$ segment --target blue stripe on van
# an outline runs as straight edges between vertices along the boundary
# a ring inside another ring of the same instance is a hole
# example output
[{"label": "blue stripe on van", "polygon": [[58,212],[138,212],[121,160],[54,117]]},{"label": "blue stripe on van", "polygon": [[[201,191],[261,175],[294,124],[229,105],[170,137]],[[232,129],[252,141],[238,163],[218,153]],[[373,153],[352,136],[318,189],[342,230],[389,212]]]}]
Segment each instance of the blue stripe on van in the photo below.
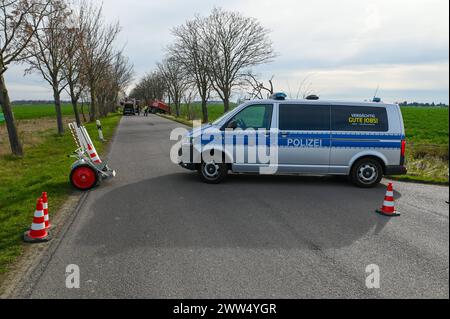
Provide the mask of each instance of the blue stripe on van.
[{"label": "blue stripe on van", "polygon": [[345,141],[333,140],[332,143],[332,147],[335,148],[391,148],[400,149],[401,147],[401,142],[381,142],[373,141],[375,142],[365,141]]},{"label": "blue stripe on van", "polygon": [[372,140],[370,139],[379,140],[401,140],[405,139],[405,136],[401,135],[383,134],[348,134],[336,133],[332,133],[332,138],[335,139],[349,139]]},{"label": "blue stripe on van", "polygon": [[[405,139],[405,136],[388,134],[345,134],[339,133],[335,134],[313,133],[288,133],[287,137],[282,137],[280,132],[278,141],[278,145],[282,147],[296,147],[294,146],[288,146],[288,140],[292,139],[301,140],[301,144],[307,144],[312,140],[321,140],[321,147],[346,148],[401,148],[401,140]],[[208,134],[202,135],[201,144],[206,145],[214,141],[214,137]],[[244,137],[244,145],[248,145],[248,137]],[[232,138],[235,145],[236,145],[236,138]],[[224,139],[222,134],[222,143],[225,143]]]}]

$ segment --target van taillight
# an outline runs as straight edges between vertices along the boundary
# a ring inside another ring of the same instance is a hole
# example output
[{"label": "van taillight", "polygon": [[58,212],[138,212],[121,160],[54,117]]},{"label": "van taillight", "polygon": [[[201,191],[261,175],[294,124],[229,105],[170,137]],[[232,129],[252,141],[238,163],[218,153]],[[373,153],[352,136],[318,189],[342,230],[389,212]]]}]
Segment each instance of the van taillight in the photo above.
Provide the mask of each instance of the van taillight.
[{"label": "van taillight", "polygon": [[405,157],[406,153],[406,140],[402,140],[401,147],[401,159],[400,164],[401,166],[405,165],[406,159]]},{"label": "van taillight", "polygon": [[404,157],[405,157],[406,153],[406,142],[407,141],[403,140],[401,146],[401,156]]}]

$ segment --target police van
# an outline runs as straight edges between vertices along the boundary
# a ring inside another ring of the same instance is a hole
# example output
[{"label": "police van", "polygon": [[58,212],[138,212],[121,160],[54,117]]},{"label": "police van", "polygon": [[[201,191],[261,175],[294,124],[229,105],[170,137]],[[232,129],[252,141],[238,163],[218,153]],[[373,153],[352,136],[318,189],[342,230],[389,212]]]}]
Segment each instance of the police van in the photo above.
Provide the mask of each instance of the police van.
[{"label": "police van", "polygon": [[275,94],[271,99],[246,102],[212,123],[195,129],[183,138],[179,155],[179,164],[184,168],[198,171],[200,176],[205,183],[216,184],[224,180],[228,173],[275,174],[342,175],[347,175],[358,187],[369,188],[378,185],[384,175],[402,175],[408,173],[405,164],[405,130],[401,110],[397,104],[386,104],[376,99],[372,102],[348,102],[322,101],[316,95],[303,100],[287,100],[285,94]]}]

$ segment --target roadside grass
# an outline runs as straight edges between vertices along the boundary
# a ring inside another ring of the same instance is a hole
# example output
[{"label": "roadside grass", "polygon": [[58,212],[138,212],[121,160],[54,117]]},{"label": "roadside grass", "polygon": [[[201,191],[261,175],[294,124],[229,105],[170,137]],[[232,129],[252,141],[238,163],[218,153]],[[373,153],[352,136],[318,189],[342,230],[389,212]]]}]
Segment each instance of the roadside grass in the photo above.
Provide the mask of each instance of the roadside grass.
[{"label": "roadside grass", "polygon": [[193,125],[193,121],[189,120],[185,119],[187,118],[172,116],[174,115],[162,114],[157,114],[160,116],[167,119],[180,123],[187,126],[192,127]]},{"label": "roadside grass", "polygon": [[[22,234],[30,227],[35,208],[36,200],[44,190],[49,193],[50,214],[55,214],[73,190],[69,182],[70,167],[74,160],[66,156],[72,154],[76,147],[68,128],[64,136],[57,136],[54,128],[32,133],[39,136],[39,142],[25,147],[25,155],[22,159],[8,155],[0,157],[0,274],[6,273],[10,264],[23,252]],[[120,114],[112,114],[102,120],[103,132],[106,139],[110,140],[121,118]],[[95,123],[88,123],[86,127],[96,145],[97,151],[102,154],[108,144],[99,142]]]},{"label": "roadside grass", "polygon": [[407,159],[408,175],[404,176],[394,177],[394,179],[430,183],[445,184],[449,183],[449,108],[402,107],[402,111],[405,124],[407,139]]}]

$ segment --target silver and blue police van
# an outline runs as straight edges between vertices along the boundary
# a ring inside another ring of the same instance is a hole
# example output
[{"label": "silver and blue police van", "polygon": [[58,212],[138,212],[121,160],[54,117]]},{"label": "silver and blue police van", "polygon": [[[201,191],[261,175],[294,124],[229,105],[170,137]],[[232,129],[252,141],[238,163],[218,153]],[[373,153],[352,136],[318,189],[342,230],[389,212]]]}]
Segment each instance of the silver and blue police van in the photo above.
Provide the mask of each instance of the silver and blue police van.
[{"label": "silver and blue police van", "polygon": [[405,164],[405,130],[400,106],[393,104],[387,104],[377,100],[370,102],[354,102],[322,101],[316,95],[303,100],[288,100],[284,94],[275,94],[271,99],[248,101],[210,124],[195,128],[182,139],[179,155],[179,164],[184,168],[197,171],[204,182],[214,184],[222,182],[230,172],[242,174],[296,174],[319,175],[347,175],[358,187],[369,188],[378,185],[384,175],[402,175],[408,173]]}]

